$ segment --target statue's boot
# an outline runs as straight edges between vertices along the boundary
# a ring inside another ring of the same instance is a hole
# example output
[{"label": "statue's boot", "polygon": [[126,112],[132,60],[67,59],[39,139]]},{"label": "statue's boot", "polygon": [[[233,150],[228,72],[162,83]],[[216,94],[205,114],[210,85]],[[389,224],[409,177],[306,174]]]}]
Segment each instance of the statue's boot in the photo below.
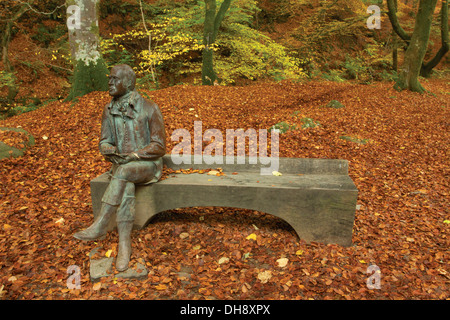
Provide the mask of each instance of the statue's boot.
[{"label": "statue's boot", "polygon": [[122,222],[118,222],[117,225],[119,235],[119,239],[118,252],[116,260],[116,269],[119,271],[124,271],[128,269],[128,267],[132,251],[131,244],[131,234],[133,226],[133,221],[124,221]]},{"label": "statue's boot", "polygon": [[86,241],[91,240],[95,240],[101,238],[105,236],[107,232],[107,228],[112,215],[114,214],[118,207],[106,203],[102,203],[101,211],[99,217],[95,220],[93,224],[84,230],[78,232],[74,234],[74,237],[80,240],[84,240]]},{"label": "statue's boot", "polygon": [[108,225],[112,215],[116,212],[122,200],[123,195],[128,181],[113,177],[106,190],[102,198],[102,205],[100,213],[98,217],[91,226],[86,229],[81,231],[74,234],[74,237],[80,240],[95,240],[100,238],[106,235]]}]

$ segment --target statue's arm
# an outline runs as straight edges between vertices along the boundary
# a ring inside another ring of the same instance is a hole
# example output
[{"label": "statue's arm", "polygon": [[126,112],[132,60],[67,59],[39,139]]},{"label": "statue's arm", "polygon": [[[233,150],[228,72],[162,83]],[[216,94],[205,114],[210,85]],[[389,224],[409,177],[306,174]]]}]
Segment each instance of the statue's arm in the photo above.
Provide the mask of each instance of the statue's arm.
[{"label": "statue's arm", "polygon": [[104,109],[102,116],[101,129],[101,135],[99,145],[99,147],[101,154],[106,155],[112,154],[116,152],[116,144],[114,140],[114,137],[110,122],[108,118],[108,113],[109,109],[107,104]]},{"label": "statue's arm", "polygon": [[161,157],[165,155],[166,149],[165,139],[166,139],[164,123],[163,117],[161,112],[159,108],[156,104],[152,103],[147,107],[151,108],[149,110],[148,125],[150,137],[150,143],[145,147],[141,149],[136,152],[140,159],[147,160],[156,160]]}]

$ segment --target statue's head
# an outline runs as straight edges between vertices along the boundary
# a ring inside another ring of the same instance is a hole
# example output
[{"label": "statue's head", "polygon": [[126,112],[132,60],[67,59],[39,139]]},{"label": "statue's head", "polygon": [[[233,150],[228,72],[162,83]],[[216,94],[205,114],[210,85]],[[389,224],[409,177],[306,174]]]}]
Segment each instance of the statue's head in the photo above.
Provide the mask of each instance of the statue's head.
[{"label": "statue's head", "polygon": [[121,64],[113,67],[111,70],[109,78],[109,94],[116,98],[120,97],[134,90],[136,81],[136,77],[135,73],[131,67],[125,64]]}]

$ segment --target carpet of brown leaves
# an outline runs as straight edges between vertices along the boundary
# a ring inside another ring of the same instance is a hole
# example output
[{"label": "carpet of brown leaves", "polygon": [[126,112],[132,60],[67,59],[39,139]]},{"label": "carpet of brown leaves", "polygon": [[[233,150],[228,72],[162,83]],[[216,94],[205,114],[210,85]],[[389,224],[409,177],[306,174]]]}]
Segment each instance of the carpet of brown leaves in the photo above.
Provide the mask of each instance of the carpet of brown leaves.
[{"label": "carpet of brown leaves", "polygon": [[[92,221],[89,181],[109,168],[97,150],[101,111],[109,99],[106,93],[93,93],[84,97],[76,104],[55,102],[35,111],[1,121],[0,127],[20,126],[34,135],[36,143],[23,157],[0,161],[0,295],[1,299],[446,299],[450,298],[449,237],[450,232],[448,147],[449,139],[449,88],[446,82],[434,80],[423,84],[434,94],[422,95],[392,90],[392,84],[365,85],[323,82],[264,84],[245,87],[205,87],[179,86],[147,93],[161,108],[165,117],[169,152],[173,146],[170,137],[175,128],[193,129],[194,120],[203,120],[203,129],[267,128],[281,121],[300,127],[300,119],[307,116],[321,123],[322,127],[291,130],[280,136],[280,154],[284,157],[342,158],[350,161],[349,173],[359,190],[352,247],[303,242],[281,219],[259,212],[230,208],[190,208],[161,213],[146,229],[133,232],[133,263],[143,262],[150,272],[146,280],[117,280],[113,274],[94,285],[89,279],[89,252],[99,246],[99,254],[117,255],[117,232],[109,233],[106,239],[98,242],[81,242],[72,237],[74,232],[89,225]],[[67,286],[68,269],[72,264],[81,267],[81,289],[69,290]],[[369,289],[367,268],[373,263],[381,269],[381,289]],[[322,108],[333,98],[347,106],[341,109]],[[341,135],[368,140],[367,144],[359,144],[341,139]]]}]

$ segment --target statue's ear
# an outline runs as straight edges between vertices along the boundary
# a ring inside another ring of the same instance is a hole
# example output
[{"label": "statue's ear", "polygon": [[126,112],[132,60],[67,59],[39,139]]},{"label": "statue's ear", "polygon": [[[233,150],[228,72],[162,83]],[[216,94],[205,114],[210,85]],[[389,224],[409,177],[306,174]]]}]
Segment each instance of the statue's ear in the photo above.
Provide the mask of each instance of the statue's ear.
[{"label": "statue's ear", "polygon": [[131,92],[132,91],[133,91],[132,85],[133,87],[132,80],[128,78],[130,77],[125,77],[123,80],[123,84],[126,89],[127,89],[127,93]]}]

